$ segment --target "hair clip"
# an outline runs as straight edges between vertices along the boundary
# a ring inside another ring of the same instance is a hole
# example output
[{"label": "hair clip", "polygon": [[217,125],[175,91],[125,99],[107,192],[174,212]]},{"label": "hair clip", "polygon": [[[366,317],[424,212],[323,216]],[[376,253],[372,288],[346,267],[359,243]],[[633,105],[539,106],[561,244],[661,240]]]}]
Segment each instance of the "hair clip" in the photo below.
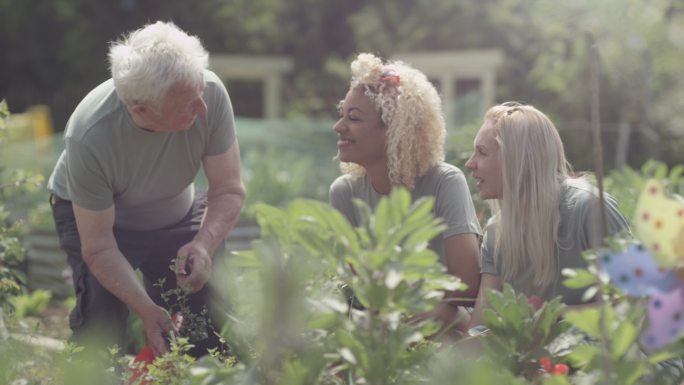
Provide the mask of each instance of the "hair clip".
[{"label": "hair clip", "polygon": [[513,114],[515,112],[517,112],[521,110],[518,106],[511,108],[506,111],[507,116],[509,116]]},{"label": "hair clip", "polygon": [[386,81],[390,80],[394,82],[396,87],[397,86],[398,86],[400,82],[400,77],[398,73],[393,69],[388,68],[383,71],[380,77],[381,82],[382,81]]}]

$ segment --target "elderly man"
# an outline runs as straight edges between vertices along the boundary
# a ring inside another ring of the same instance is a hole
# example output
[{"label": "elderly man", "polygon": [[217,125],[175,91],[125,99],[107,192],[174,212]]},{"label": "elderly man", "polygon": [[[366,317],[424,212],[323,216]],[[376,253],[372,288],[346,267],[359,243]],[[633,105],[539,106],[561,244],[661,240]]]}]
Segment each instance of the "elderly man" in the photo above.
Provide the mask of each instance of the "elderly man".
[{"label": "elderly man", "polygon": [[[153,284],[164,278],[167,287],[178,285],[193,293],[190,299],[191,308],[199,314],[208,301],[208,281],[212,271],[212,259],[237,220],[245,195],[240,175],[239,149],[235,134],[233,111],[228,93],[219,78],[208,69],[208,54],[196,37],[187,34],[171,23],[157,22],[131,32],[110,47],[111,78],[93,89],[79,104],[70,118],[65,131],[65,147],[49,180],[50,199],[61,245],[66,252],[73,274],[77,303],[70,316],[74,342],[87,346],[101,347],[124,342],[129,308],[141,318],[149,344],[157,355],[168,352],[168,336],[174,329],[159,290]],[[205,341],[190,341],[197,346],[192,354],[196,356],[206,353],[207,348],[219,346],[219,339],[211,332]],[[209,180],[206,194],[195,191],[193,182],[201,166]],[[145,286],[137,277],[136,268],[143,274]],[[177,271],[169,269],[174,263]]]}]

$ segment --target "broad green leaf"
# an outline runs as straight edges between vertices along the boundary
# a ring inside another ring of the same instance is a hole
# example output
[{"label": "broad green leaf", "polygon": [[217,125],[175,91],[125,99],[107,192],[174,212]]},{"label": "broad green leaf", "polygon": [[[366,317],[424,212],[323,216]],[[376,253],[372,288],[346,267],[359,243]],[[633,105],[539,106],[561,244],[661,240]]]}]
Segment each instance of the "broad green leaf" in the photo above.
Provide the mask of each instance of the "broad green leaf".
[{"label": "broad green leaf", "polygon": [[355,356],[350,349],[346,348],[340,348],[339,351],[340,356],[346,361],[353,365],[357,365],[357,361]]},{"label": "broad green leaf", "polygon": [[443,224],[439,225],[434,222],[430,224],[418,229],[410,235],[408,237],[405,242],[405,245],[413,250],[418,244],[423,244],[427,247],[427,242],[442,232],[445,228]]},{"label": "broad green leaf", "polygon": [[501,320],[499,318],[495,312],[490,309],[484,309],[483,312],[483,321],[485,325],[491,329],[501,329],[502,325],[503,325]]},{"label": "broad green leaf", "polygon": [[421,251],[416,251],[409,253],[403,261],[402,261],[407,268],[412,267],[422,267],[431,266],[437,263],[439,258],[435,252],[429,249],[425,249]]},{"label": "broad green leaf", "polygon": [[676,164],[670,171],[669,178],[668,177],[670,184],[674,185],[678,183],[684,170],[684,165],[680,164]]},{"label": "broad green leaf", "polygon": [[634,384],[646,371],[646,366],[644,362],[636,361],[629,361],[623,362],[616,363],[616,370],[617,383],[621,384],[628,385]]},{"label": "broad green leaf", "polygon": [[340,319],[338,314],[334,313],[315,313],[308,321],[306,326],[310,329],[323,329],[328,330],[333,328],[340,323]]},{"label": "broad green leaf", "polygon": [[521,330],[523,322],[523,316],[519,307],[514,303],[507,303],[504,307],[500,314],[502,318],[505,325],[510,328],[512,332],[518,333],[523,332],[530,332]]},{"label": "broad green leaf", "polygon": [[360,245],[354,229],[344,216],[340,212],[333,208],[318,202],[307,202],[309,206],[304,206],[300,208],[296,206],[295,207],[303,211],[309,209],[313,212],[315,216],[321,223],[323,225],[331,230],[338,240],[342,241],[346,247],[348,247],[351,252],[356,253],[360,252]]},{"label": "broad green leaf", "polygon": [[562,274],[567,277],[563,282],[563,285],[569,288],[574,289],[578,289],[586,287],[597,283],[597,278],[592,274],[588,271],[584,269],[569,269],[567,268],[562,270]]},{"label": "broad green leaf", "polygon": [[657,363],[675,358],[679,358],[681,356],[681,352],[677,351],[664,350],[656,353],[648,357],[648,362],[652,364],[656,364]]},{"label": "broad green leaf", "polygon": [[598,308],[588,308],[586,309],[572,311],[568,311],[565,315],[564,319],[594,338],[601,338],[602,334],[600,329],[599,322],[600,316]]},{"label": "broad green leaf", "polygon": [[367,365],[367,360],[363,363],[363,359],[365,355],[366,348],[362,342],[358,339],[356,335],[350,333],[344,332],[340,332],[336,334],[337,340],[341,348],[346,348],[350,350],[356,358],[361,360],[361,365]]},{"label": "broad green leaf", "polygon": [[576,367],[582,368],[588,365],[596,357],[601,354],[600,348],[597,346],[589,344],[583,344],[574,348],[568,357],[572,364]]},{"label": "broad green leaf", "polygon": [[491,289],[487,289],[485,293],[487,297],[487,301],[490,307],[496,311],[500,311],[503,307],[504,303],[503,294],[496,290]]},{"label": "broad green leaf", "polygon": [[365,254],[366,258],[366,262],[368,266],[371,270],[379,270],[383,268],[389,261],[393,260],[393,252],[387,249],[382,250],[374,250],[369,252]]},{"label": "broad green leaf", "polygon": [[627,321],[622,321],[616,330],[611,334],[612,340],[612,357],[615,359],[622,357],[627,350],[635,341],[638,336],[638,331],[636,327]]},{"label": "broad green leaf", "polygon": [[381,199],[376,207],[374,215],[375,221],[374,225],[372,229],[373,233],[380,244],[386,239],[390,230],[390,220],[391,210],[388,199]]},{"label": "broad green leaf", "polygon": [[667,165],[663,163],[659,163],[655,169],[653,176],[654,179],[662,180],[666,178],[668,174],[668,170]]}]

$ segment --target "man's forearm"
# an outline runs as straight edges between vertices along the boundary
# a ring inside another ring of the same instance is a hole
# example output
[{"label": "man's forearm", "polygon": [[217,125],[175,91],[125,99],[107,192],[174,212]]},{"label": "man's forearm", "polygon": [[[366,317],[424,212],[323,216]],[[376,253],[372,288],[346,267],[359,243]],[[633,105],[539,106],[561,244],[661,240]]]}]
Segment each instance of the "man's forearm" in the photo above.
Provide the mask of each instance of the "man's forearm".
[{"label": "man's forearm", "polygon": [[222,241],[223,242],[238,220],[240,212],[244,199],[244,190],[237,190],[239,191],[227,192],[213,195],[208,192],[208,204],[198,233],[195,237],[195,241],[200,242],[206,249],[211,257]]},{"label": "man's forearm", "polygon": [[147,293],[135,272],[123,255],[119,250],[109,249],[90,256],[84,255],[84,259],[92,273],[101,285],[120,300],[126,304],[129,308],[142,318],[143,313],[152,306],[156,306]]}]

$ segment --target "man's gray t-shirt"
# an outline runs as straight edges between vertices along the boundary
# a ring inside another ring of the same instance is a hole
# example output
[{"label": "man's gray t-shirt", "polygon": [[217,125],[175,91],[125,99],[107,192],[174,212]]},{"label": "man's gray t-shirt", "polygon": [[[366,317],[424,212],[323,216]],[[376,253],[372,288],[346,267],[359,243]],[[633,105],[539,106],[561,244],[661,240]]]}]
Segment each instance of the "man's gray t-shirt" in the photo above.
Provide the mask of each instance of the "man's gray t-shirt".
[{"label": "man's gray t-shirt", "polygon": [[205,81],[204,100],[207,105],[207,113],[198,116],[188,130],[177,132],[154,132],[140,128],[134,122],[125,105],[118,96],[111,79],[103,83],[90,92],[79,104],[70,118],[65,131],[65,149],[58,161],[48,182],[48,189],[61,198],[73,201],[76,205],[91,210],[103,210],[115,205],[115,227],[132,230],[149,230],[160,229],[177,223],[189,212],[194,198],[193,182],[201,166],[203,157],[225,153],[235,140],[235,133],[233,111],[228,94],[221,80],[212,72],[207,70],[204,74]]},{"label": "man's gray t-shirt", "polygon": [[[568,179],[562,183],[560,206],[560,220],[558,234],[558,259],[559,263],[555,278],[549,286],[540,290],[534,290],[528,287],[532,281],[533,269],[525,269],[517,276],[508,281],[517,292],[538,296],[544,300],[549,300],[561,295],[563,303],[570,305],[582,304],[583,289],[569,289],[563,285],[562,268],[586,268],[586,263],[581,255],[582,251],[602,246],[601,212],[598,189],[582,179]],[[500,276],[501,258],[495,258],[495,216],[487,224],[481,252],[481,272]],[[606,207],[608,232],[610,236],[623,230],[629,230],[629,223],[619,211],[615,199],[608,194],[604,194]]]},{"label": "man's gray t-shirt", "polygon": [[[431,240],[429,247],[440,256],[440,261],[445,265],[444,239],[457,234],[471,233],[481,235],[482,231],[480,227],[465,177],[460,169],[447,163],[441,163],[430,169],[424,176],[417,178],[415,187],[411,192],[413,202],[422,197],[429,196],[434,197],[433,216],[442,218],[447,228],[443,233]],[[353,203],[352,198],[362,199],[373,210],[381,198],[386,196],[375,191],[368,176],[355,178],[349,175],[342,175],[333,182],[330,188],[330,203],[347,218],[352,225],[356,227],[360,225],[360,218],[359,213]]]}]

